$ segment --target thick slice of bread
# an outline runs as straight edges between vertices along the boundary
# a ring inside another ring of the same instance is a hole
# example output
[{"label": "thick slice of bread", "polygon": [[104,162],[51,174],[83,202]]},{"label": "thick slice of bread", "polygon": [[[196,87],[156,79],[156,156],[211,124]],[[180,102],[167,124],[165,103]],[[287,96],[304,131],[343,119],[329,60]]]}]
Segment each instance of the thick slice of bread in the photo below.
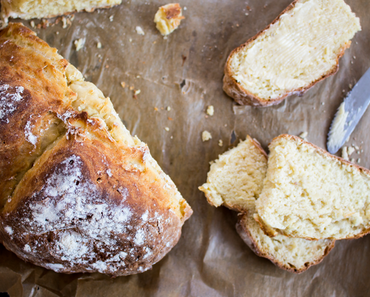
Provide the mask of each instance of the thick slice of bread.
[{"label": "thick slice of bread", "polygon": [[86,1],[72,0],[57,1],[43,0],[36,1],[32,0],[1,0],[1,15],[4,25],[6,25],[9,18],[20,18],[28,20],[34,18],[48,18],[69,13],[77,12],[85,10],[90,12],[97,8],[105,8],[120,4],[121,4],[122,0],[90,0]]},{"label": "thick slice of bread", "polygon": [[297,137],[289,135],[281,135],[273,140],[269,147],[270,151],[267,174],[262,192],[257,202],[258,220],[269,234],[274,235],[278,233],[290,236],[311,239],[343,239],[360,237],[370,232],[370,171],[350,163],[338,157],[331,155],[322,149]]},{"label": "thick slice of bread", "polygon": [[198,188],[204,192],[209,203],[215,206],[224,205],[235,210],[242,211],[236,226],[237,231],[241,237],[252,250],[259,256],[264,257],[270,260],[279,267],[286,270],[299,273],[320,262],[329,252],[334,246],[334,241],[330,240],[323,240],[313,241],[296,238],[292,238],[282,235],[271,238],[265,234],[253,217],[256,212],[255,207],[255,202],[262,190],[263,181],[266,175],[267,167],[267,156],[259,144],[248,136],[246,141],[242,142],[236,147],[220,156],[211,166],[211,170],[208,174],[207,183]]},{"label": "thick slice of bread", "polygon": [[165,256],[179,240],[183,223],[190,217],[192,210],[183,198],[170,178],[165,174],[151,155],[148,147],[136,137],[132,137],[115,111],[111,102],[94,84],[84,81],[83,75],[33,32],[20,24],[11,24],[0,32],[0,233],[0,239],[6,248],[21,258],[32,263],[61,273],[98,272],[114,276],[134,274],[146,271]]},{"label": "thick slice of bread", "polygon": [[224,91],[242,105],[268,106],[277,104],[290,94],[301,94],[321,80],[335,73],[338,68],[338,60],[344,53],[345,49],[349,47],[354,34],[361,29],[359,20],[351,11],[350,7],[342,0],[296,0],[291,4],[264,30],[231,52],[225,66]]},{"label": "thick slice of bread", "polygon": [[211,166],[207,176],[207,183],[203,184],[199,189],[204,192],[207,199],[210,204],[216,207],[223,205],[236,211],[245,211],[249,209],[249,204],[254,205],[257,198],[262,191],[263,181],[266,175],[267,167],[267,155],[257,142],[248,135],[246,140],[238,144],[238,146],[222,154]]}]

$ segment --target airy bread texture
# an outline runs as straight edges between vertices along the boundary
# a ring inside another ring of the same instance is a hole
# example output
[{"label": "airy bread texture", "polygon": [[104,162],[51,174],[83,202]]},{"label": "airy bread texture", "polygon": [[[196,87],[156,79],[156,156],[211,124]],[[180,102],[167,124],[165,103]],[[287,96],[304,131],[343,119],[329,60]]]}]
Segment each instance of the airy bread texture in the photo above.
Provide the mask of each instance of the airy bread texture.
[{"label": "airy bread texture", "polygon": [[312,239],[321,239],[325,238],[338,239],[358,238],[370,232],[370,174],[369,170],[352,164],[294,136],[288,135],[281,135],[273,140],[269,147],[270,151],[267,174],[262,192],[256,204],[258,213],[257,220],[270,235],[282,234],[293,237]]},{"label": "airy bread texture", "polygon": [[224,91],[242,105],[246,104],[260,106],[267,106],[277,104],[289,95],[303,93],[319,81],[335,73],[338,69],[339,58],[344,54],[345,49],[350,46],[350,41],[357,31],[361,30],[359,19],[351,11],[350,7],[342,0],[296,0],[284,10],[276,20],[260,33],[250,39],[244,44],[232,51],[225,66]]},{"label": "airy bread texture", "polygon": [[257,142],[248,135],[246,140],[239,143],[237,147],[233,148],[221,155],[216,161],[212,163],[207,176],[207,182],[198,189],[204,192],[208,202],[212,205],[216,207],[223,205],[231,209],[238,211],[245,211],[250,208],[250,204],[254,205],[262,190],[263,182],[266,175],[267,167],[267,155]]},{"label": "airy bread texture", "polygon": [[168,253],[180,238],[182,225],[190,216],[192,211],[171,180],[162,170],[150,154],[148,147],[136,137],[132,137],[119,118],[111,103],[94,84],[84,81],[81,73],[58,54],[56,49],[50,47],[37,37],[35,33],[20,24],[11,24],[0,32],[0,188],[0,239],[6,248],[21,258],[34,264],[62,273],[99,272],[115,276],[138,273],[148,270]]},{"label": "airy bread texture", "polygon": [[122,0],[90,0],[86,1],[66,0],[61,1],[39,0],[1,0],[1,16],[4,24],[7,24],[8,18],[20,18],[28,20],[34,18],[48,18],[69,13],[78,12],[84,10],[90,12],[97,8],[106,8],[121,4]]},{"label": "airy bread texture", "polygon": [[256,141],[247,136],[247,139],[234,148],[220,156],[211,166],[207,179],[207,183],[198,188],[204,192],[209,203],[214,206],[218,206],[223,205],[235,210],[241,211],[236,227],[237,231],[241,237],[252,250],[259,256],[267,258],[280,268],[293,272],[299,273],[305,271],[311,266],[320,263],[334,246],[335,242],[331,240],[323,240],[313,241],[297,238],[291,238],[283,235],[279,235],[273,238],[267,236],[253,218],[256,213],[255,204],[262,190],[263,181],[266,176],[267,168],[267,155]]}]

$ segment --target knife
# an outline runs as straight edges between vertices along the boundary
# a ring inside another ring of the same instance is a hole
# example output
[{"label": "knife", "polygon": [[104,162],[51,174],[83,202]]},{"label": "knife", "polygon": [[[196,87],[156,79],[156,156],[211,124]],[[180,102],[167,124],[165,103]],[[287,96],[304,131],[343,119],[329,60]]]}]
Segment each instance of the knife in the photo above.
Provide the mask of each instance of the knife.
[{"label": "knife", "polygon": [[349,137],[365,112],[370,102],[370,67],[350,92],[341,105],[340,105],[332,123],[328,134],[327,149],[331,154],[335,154],[343,145]]}]

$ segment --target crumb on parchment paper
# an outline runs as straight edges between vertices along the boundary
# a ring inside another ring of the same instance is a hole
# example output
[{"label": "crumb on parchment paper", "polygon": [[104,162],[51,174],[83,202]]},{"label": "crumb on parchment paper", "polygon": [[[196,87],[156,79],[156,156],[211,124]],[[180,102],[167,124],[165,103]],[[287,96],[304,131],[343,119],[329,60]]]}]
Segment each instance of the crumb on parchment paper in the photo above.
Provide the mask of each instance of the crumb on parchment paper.
[{"label": "crumb on parchment paper", "polygon": [[205,129],[202,133],[202,141],[204,142],[208,141],[212,139],[212,136],[210,132],[206,130]]},{"label": "crumb on parchment paper", "polygon": [[74,44],[76,48],[76,51],[78,51],[82,49],[84,47],[86,39],[85,38],[81,38],[76,40],[75,39]]},{"label": "crumb on parchment paper", "polygon": [[154,20],[155,24],[156,22],[156,27],[160,32],[163,36],[166,36],[173,32],[176,28],[177,29],[180,24],[181,20],[186,18],[182,16],[182,10],[179,4],[180,3],[171,3],[160,7],[155,15]]},{"label": "crumb on parchment paper", "polygon": [[209,116],[213,116],[214,114],[214,106],[213,105],[209,105],[207,108],[206,112]]}]

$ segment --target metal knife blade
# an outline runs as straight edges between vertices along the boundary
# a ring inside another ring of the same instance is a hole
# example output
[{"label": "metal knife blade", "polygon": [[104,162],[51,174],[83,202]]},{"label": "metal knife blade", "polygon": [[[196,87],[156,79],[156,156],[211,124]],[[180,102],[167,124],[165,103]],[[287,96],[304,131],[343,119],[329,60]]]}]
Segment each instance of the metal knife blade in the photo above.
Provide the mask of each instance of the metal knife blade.
[{"label": "metal knife blade", "polygon": [[335,154],[343,145],[349,137],[365,112],[370,102],[370,67],[357,83],[345,99],[338,109],[330,128],[328,135],[327,148],[331,154]]}]

